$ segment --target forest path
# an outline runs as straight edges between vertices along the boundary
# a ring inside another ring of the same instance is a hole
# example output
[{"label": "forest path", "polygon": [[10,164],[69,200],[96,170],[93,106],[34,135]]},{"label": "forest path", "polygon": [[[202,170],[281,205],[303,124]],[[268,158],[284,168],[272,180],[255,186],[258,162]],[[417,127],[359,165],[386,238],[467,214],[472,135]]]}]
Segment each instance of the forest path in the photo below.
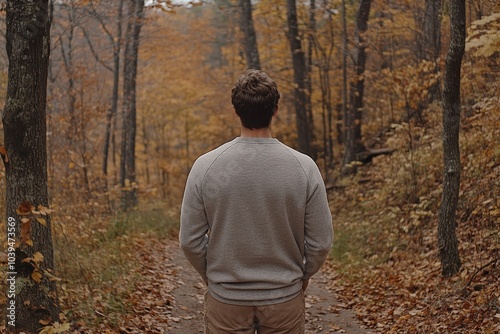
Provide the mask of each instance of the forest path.
[{"label": "forest path", "polygon": [[[198,274],[189,264],[182,253],[176,240],[166,240],[162,242],[150,239],[150,244],[143,248],[151,251],[141,254],[141,268],[142,278],[139,282],[132,297],[134,314],[128,314],[126,325],[121,331],[127,333],[136,333],[140,332],[157,333],[188,334],[203,333],[203,297],[207,289],[200,279]],[[319,272],[312,278],[306,293],[306,334],[335,333],[360,334],[369,332],[361,327],[354,314],[351,310],[345,308],[335,297],[334,293],[328,289],[329,278],[325,272]]]}]

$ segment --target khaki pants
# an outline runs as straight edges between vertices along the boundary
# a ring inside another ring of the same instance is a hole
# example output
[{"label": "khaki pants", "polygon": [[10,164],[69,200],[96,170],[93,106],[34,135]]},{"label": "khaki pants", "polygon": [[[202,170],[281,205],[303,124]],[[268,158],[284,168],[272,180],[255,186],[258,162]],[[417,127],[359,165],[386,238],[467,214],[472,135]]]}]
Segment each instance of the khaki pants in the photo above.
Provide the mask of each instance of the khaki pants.
[{"label": "khaki pants", "polygon": [[205,296],[205,334],[252,334],[256,333],[261,334],[301,334],[305,333],[305,309],[304,294],[302,289],[298,296],[287,302],[276,304],[260,306],[243,306],[226,304],[214,299],[208,292]]}]

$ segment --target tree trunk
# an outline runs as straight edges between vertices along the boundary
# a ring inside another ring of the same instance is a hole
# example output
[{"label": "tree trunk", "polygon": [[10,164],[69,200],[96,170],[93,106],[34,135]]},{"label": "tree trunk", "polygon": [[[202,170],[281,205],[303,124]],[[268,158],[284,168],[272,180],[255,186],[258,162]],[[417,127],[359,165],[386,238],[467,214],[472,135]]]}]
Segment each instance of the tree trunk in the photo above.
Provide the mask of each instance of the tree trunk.
[{"label": "tree trunk", "polygon": [[127,210],[138,205],[138,201],[136,187],[135,154],[136,124],[136,84],[139,42],[140,32],[142,24],[144,5],[144,0],[129,0],[128,21],[126,35],[126,41],[124,61],[123,86],[123,117],[122,140],[122,151],[120,172],[120,178],[122,190],[122,209]]},{"label": "tree trunk", "polygon": [[342,71],[343,75],[342,86],[342,107],[343,129],[342,133],[344,148],[344,152],[342,164],[342,173],[351,173],[353,169],[348,167],[351,162],[355,160],[354,132],[354,117],[347,104],[347,35],[346,12],[345,0],[342,0],[341,4],[342,10]]},{"label": "tree trunk", "polygon": [[450,44],[445,64],[443,99],[443,139],[444,161],[444,173],[442,202],[439,213],[438,232],[438,244],[443,276],[447,277],[455,275],[459,270],[461,265],[456,234],[456,212],[459,196],[461,167],[460,162],[459,132],[460,122],[460,85],[461,63],[465,47],[466,16],[465,11],[465,0],[450,0],[450,23],[451,29]]},{"label": "tree trunk", "polygon": [[61,36],[59,44],[61,48],[61,53],[63,60],[64,69],[68,77],[67,95],[68,101],[68,105],[67,105],[70,121],[68,132],[68,138],[71,148],[81,142],[79,137],[81,129],[76,113],[76,99],[75,76],[73,62],[73,42],[75,27],[75,8],[73,2],[68,5],[68,15],[67,19],[69,23],[67,30],[67,42],[65,47],[64,38]]},{"label": "tree trunk", "polygon": [[307,64],[306,67],[306,84],[307,90],[306,111],[308,122],[308,131],[310,135],[311,145],[311,156],[315,161],[317,158],[318,150],[315,143],[315,135],[313,114],[312,103],[312,95],[313,91],[312,84],[312,53],[314,40],[313,35],[316,30],[316,18],[315,14],[316,8],[316,4],[315,0],[311,0],[310,3],[309,30],[308,38],[309,42],[308,49],[308,53],[306,59]]},{"label": "tree trunk", "polygon": [[52,323],[59,320],[59,307],[55,282],[49,279],[49,275],[54,275],[54,262],[50,216],[41,214],[40,210],[46,214],[48,205],[46,127],[46,96],[49,54],[50,50],[50,22],[48,10],[48,0],[7,0],[6,33],[6,46],[9,62],[7,96],[3,116],[5,150],[7,154],[3,156],[6,172],[6,209],[9,262],[7,272],[7,307],[6,328],[8,333],[38,333],[43,325]]},{"label": "tree trunk", "polygon": [[288,34],[292,57],[294,71],[295,93],[294,91],[296,115],[296,123],[298,135],[298,150],[308,155],[312,158],[316,160],[317,153],[313,144],[314,140],[314,136],[310,98],[307,87],[307,69],[305,55],[299,35],[298,26],[296,4],[295,0],[287,0],[287,8]]},{"label": "tree trunk", "polygon": [[441,48],[441,21],[440,16],[441,14],[442,0],[425,0],[425,8],[423,13],[423,17],[419,17],[420,25],[420,30],[418,33],[419,37],[417,39],[417,54],[419,60],[423,60],[436,61],[440,54]]},{"label": "tree trunk", "polygon": [[364,85],[364,75],[367,56],[366,51],[367,46],[364,39],[364,35],[367,30],[367,26],[370,10],[371,0],[361,0],[360,6],[358,10],[356,22],[357,26],[355,37],[356,50],[355,61],[354,65],[356,76],[351,82],[350,89],[350,96],[352,112],[354,116],[354,131],[352,132],[354,145],[354,156],[361,152],[366,150],[362,142],[362,131],[361,131],[363,111]]},{"label": "tree trunk", "polygon": [[247,69],[261,69],[260,64],[258,48],[257,40],[253,22],[252,13],[252,9],[251,0],[239,0],[241,13],[240,24],[244,37],[243,45],[244,47],[247,63]]},{"label": "tree trunk", "polygon": [[117,114],[119,93],[119,80],[121,44],[122,42],[122,16],[123,4],[124,0],[120,0],[118,6],[117,29],[117,35],[116,42],[114,42],[113,49],[114,69],[112,99],[111,107],[108,112],[106,122],[105,138],[104,140],[103,157],[102,170],[104,175],[107,176],[108,172],[108,164],[109,148],[111,139],[111,135],[112,123]]},{"label": "tree trunk", "polygon": [[427,51],[429,53],[428,58],[433,61],[436,61],[440,54],[441,48],[441,20],[440,18],[441,14],[442,0],[426,0],[426,4],[424,30],[424,39]]},{"label": "tree trunk", "polygon": [[[441,51],[441,20],[442,0],[426,0],[425,3],[424,17],[419,19],[421,28],[418,33],[417,42],[417,52],[418,60],[425,60],[434,62],[434,73],[439,73],[439,59]],[[428,105],[440,96],[440,82],[436,80],[436,83],[428,88],[429,93],[427,98],[422,103],[422,105],[417,112],[420,118],[421,111],[420,109],[424,109]]]},{"label": "tree trunk", "polygon": [[[318,69],[319,83],[321,94],[322,117],[323,125],[323,153],[324,159],[325,181],[326,183],[328,181],[330,169],[333,168],[333,116],[332,93],[332,86],[330,82],[330,72],[335,43],[334,42],[334,29],[333,25],[332,14],[329,14],[327,23],[328,27],[328,40],[329,44],[324,47],[321,46],[319,42],[315,37],[316,33],[315,25],[312,25],[313,20],[312,19],[313,14],[311,12],[311,25],[310,29],[313,33],[312,43],[314,48],[314,52]],[[313,6],[313,2],[311,2],[311,9]],[[309,59],[313,59],[311,55]]]}]

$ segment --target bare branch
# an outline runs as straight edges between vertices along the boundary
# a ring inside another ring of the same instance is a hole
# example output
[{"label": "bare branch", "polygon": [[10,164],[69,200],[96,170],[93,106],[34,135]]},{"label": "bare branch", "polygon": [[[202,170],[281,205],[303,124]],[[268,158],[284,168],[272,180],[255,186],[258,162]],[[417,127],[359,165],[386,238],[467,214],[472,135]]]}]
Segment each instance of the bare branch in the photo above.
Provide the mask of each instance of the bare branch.
[{"label": "bare branch", "polygon": [[80,26],[81,29],[86,40],[88,44],[92,54],[97,62],[99,63],[108,70],[112,72],[114,71],[114,69],[99,58],[99,56],[95,50],[91,41],[86,30],[82,27]]}]

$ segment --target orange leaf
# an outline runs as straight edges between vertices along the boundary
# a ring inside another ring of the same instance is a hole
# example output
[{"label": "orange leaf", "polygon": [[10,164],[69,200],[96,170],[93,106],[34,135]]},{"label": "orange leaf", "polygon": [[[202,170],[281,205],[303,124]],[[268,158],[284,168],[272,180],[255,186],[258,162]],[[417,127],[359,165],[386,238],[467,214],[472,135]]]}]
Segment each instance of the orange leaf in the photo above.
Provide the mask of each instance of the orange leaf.
[{"label": "orange leaf", "polygon": [[44,226],[47,226],[47,223],[45,219],[40,217],[38,217],[36,218],[38,222]]},{"label": "orange leaf", "polygon": [[36,270],[35,270],[31,273],[31,277],[35,282],[40,283],[42,279],[42,273],[40,271]]},{"label": "orange leaf", "polygon": [[44,257],[40,252],[36,252],[33,256],[33,260],[36,264],[37,263],[43,262],[44,258]]},{"label": "orange leaf", "polygon": [[48,208],[42,205],[39,205],[38,208],[38,210],[40,214],[46,216],[44,215],[48,215],[51,214],[54,210]]}]

